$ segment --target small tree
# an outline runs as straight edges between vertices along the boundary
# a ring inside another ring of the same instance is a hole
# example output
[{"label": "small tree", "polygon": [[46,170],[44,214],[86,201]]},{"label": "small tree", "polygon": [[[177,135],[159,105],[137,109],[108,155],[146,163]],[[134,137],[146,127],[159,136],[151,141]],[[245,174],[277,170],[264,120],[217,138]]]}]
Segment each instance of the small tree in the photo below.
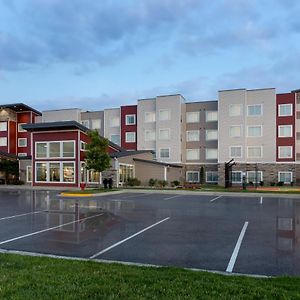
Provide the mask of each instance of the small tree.
[{"label": "small tree", "polygon": [[90,140],[86,147],[86,168],[89,170],[94,170],[97,172],[101,172],[109,168],[110,166],[110,157],[108,154],[107,149],[109,144],[108,140],[99,136],[98,132],[95,130],[89,132],[89,136]]},{"label": "small tree", "polygon": [[205,177],[204,168],[205,167],[201,166],[200,171],[200,184],[203,184],[205,181]]},{"label": "small tree", "polygon": [[3,172],[5,175],[5,182],[8,184],[11,178],[17,179],[19,175],[19,166],[18,161],[14,161],[6,159],[2,159],[4,160],[0,160],[0,172]]}]

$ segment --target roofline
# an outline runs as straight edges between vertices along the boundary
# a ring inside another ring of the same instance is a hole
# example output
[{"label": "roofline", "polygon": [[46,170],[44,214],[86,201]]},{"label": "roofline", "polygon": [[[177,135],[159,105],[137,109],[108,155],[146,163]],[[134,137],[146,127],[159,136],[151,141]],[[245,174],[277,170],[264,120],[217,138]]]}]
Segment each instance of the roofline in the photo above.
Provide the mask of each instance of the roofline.
[{"label": "roofline", "polygon": [[183,168],[183,166],[177,164],[162,162],[151,160],[141,159],[137,158],[133,158],[134,161],[138,161],[148,163],[160,165],[172,167],[179,168]]},{"label": "roofline", "polygon": [[[31,107],[26,104],[20,102],[20,103],[3,104],[0,104],[0,109],[1,107],[5,108],[9,108],[13,110],[13,107],[16,106],[23,106],[28,110],[33,112],[41,116],[42,114],[41,112]],[[16,113],[19,113],[17,110]],[[20,111],[23,112],[27,112],[25,111]]]},{"label": "roofline", "polygon": [[161,97],[165,97],[176,96],[180,96],[186,101],[185,97],[181,94],[179,93],[175,94],[171,94],[163,95],[158,95],[154,97],[147,98],[143,98],[136,100],[139,101],[152,100],[156,100],[156,98]]},{"label": "roofline", "polygon": [[187,102],[184,104],[188,104],[203,103],[218,103],[218,100],[203,100],[205,101],[199,101],[191,102]]},{"label": "roofline", "polygon": [[269,88],[264,88],[250,89],[242,88],[232,89],[228,89],[220,90],[217,92],[221,92],[234,91],[241,91],[239,90],[252,91],[267,90],[272,90],[277,88],[271,87]]},{"label": "roofline", "polygon": [[72,110],[83,110],[79,108],[63,108],[61,109],[57,109],[47,110],[43,110],[43,112],[48,112],[57,111]]}]

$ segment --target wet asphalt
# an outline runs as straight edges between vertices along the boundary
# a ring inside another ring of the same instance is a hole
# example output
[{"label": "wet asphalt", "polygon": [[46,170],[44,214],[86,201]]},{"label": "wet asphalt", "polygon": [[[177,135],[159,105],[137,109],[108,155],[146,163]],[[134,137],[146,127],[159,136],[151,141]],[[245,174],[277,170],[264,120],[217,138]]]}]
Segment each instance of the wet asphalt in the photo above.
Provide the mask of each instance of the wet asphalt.
[{"label": "wet asphalt", "polygon": [[[280,197],[254,197],[203,195],[189,195],[130,193],[84,198],[61,198],[57,191],[12,191],[0,190],[0,249],[21,251],[72,257],[98,259],[167,266],[172,266],[222,271],[228,271],[230,263],[234,273],[266,275],[300,275],[300,199],[292,199]],[[246,228],[241,237],[242,227]]]}]

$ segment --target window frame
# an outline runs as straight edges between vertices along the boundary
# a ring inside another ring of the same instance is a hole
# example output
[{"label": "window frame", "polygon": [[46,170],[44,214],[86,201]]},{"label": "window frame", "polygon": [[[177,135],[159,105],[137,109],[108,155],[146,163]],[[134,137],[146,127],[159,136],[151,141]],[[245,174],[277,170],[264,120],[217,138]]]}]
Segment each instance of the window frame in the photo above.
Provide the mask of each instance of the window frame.
[{"label": "window frame", "polygon": [[[4,121],[1,121],[0,124],[1,125],[0,128],[0,132],[7,132],[8,128],[8,122]],[[5,124],[5,126],[3,126],[3,129],[1,129],[1,126],[4,125]]]},{"label": "window frame", "polygon": [[[281,159],[292,159],[293,157],[293,146],[278,146],[278,158]],[[281,148],[289,148],[291,151],[290,150],[291,156],[287,157],[283,157],[279,154],[281,154],[280,152]]]},{"label": "window frame", "polygon": [[[76,155],[76,142],[77,141],[73,140],[53,141],[55,140],[51,141],[39,141],[35,142],[35,159],[39,160],[48,159],[75,159]],[[74,151],[73,152],[73,156],[64,156],[63,144],[66,143],[70,143],[68,142],[72,142]],[[50,156],[50,144],[53,143],[59,143],[59,156]],[[38,144],[46,144],[46,156],[44,157],[38,157],[37,154],[37,148]]]},{"label": "window frame", "polygon": [[[110,134],[110,141],[115,144],[118,145],[122,144],[121,143],[121,138],[120,134]],[[119,140],[117,144],[115,141],[112,141],[112,136],[119,136]]]},{"label": "window frame", "polygon": [[[218,160],[218,148],[206,148],[205,151],[205,159],[208,160]],[[207,152],[210,150],[216,150],[217,155],[216,156],[215,158],[208,158],[207,156]]]},{"label": "window frame", "polygon": [[287,182],[289,181],[283,181],[285,185],[286,184],[291,184],[289,183],[293,182],[293,172],[287,171],[278,171],[278,182],[282,181],[280,179],[280,174],[285,173],[285,174],[289,173],[291,176],[291,181]]},{"label": "window frame", "polygon": [[[229,105],[228,115],[231,117],[239,117],[243,115],[243,109],[242,104],[237,103],[233,103]],[[231,109],[235,106],[239,106],[240,108],[240,114],[232,114]]]},{"label": "window frame", "polygon": [[[216,129],[206,129],[205,132],[205,140],[208,141],[217,141],[218,139],[218,130]],[[208,132],[212,132],[216,133],[216,138],[209,139],[207,138],[207,134]]]},{"label": "window frame", "polygon": [[[186,123],[191,124],[195,123],[199,123],[200,121],[200,112],[198,111],[189,111],[187,112],[186,113]],[[196,114],[197,116],[197,121],[188,121],[188,114]]]},{"label": "window frame", "polygon": [[[170,128],[160,128],[159,130],[159,134],[158,139],[161,140],[170,140],[171,138],[171,132]],[[168,138],[164,139],[161,138],[161,131],[168,131]]]},{"label": "window frame", "polygon": [[[289,124],[285,125],[278,125],[278,137],[283,138],[289,137],[293,137],[293,125],[288,125]],[[286,135],[281,135],[280,133],[280,129],[283,127],[289,127],[291,132],[291,135],[285,136]]]},{"label": "window frame", "polygon": [[[218,116],[219,118],[218,111],[216,110],[207,110],[205,113],[205,122],[218,122]],[[216,119],[208,120],[208,117],[206,117],[210,114],[216,114],[217,118]]]},{"label": "window frame", "polygon": [[[263,158],[263,147],[261,146],[247,146],[247,158],[253,159],[262,158]],[[250,149],[253,148],[259,148],[261,149],[260,153],[261,151],[261,156],[249,156],[249,149]]]},{"label": "window frame", "polygon": [[[128,143],[136,143],[136,132],[125,132],[125,142]],[[128,136],[129,134],[133,134],[134,139],[132,140],[128,140]]]},{"label": "window frame", "polygon": [[[234,146],[230,146],[229,149],[229,157],[232,158],[242,158],[243,156],[243,146],[239,145],[232,145]],[[233,156],[232,153],[232,148],[240,148],[241,155],[239,156]]]},{"label": "window frame", "polygon": [[[232,138],[241,138],[242,136],[242,125],[230,125],[229,128],[229,137]],[[231,128],[233,128],[234,127],[239,127],[240,129],[240,135],[239,136],[235,136],[231,134]]]},{"label": "window frame", "polygon": [[232,178],[232,173],[239,173],[241,178],[240,181],[233,181],[232,179],[232,183],[236,183],[234,184],[240,183],[238,184],[242,183],[243,179],[243,172],[241,171],[232,171],[231,174],[231,180]]},{"label": "window frame", "polygon": [[[167,121],[171,120],[171,110],[169,109],[160,109],[159,112],[159,121]],[[161,118],[161,114],[163,111],[167,111],[168,113],[168,118],[167,119],[163,119]]]},{"label": "window frame", "polygon": [[26,130],[22,128],[22,125],[25,125],[27,123],[18,123],[18,132],[28,132]]},{"label": "window frame", "polygon": [[[206,178],[206,183],[218,183],[218,171],[206,171],[205,180]],[[209,173],[213,173],[217,175],[217,180],[215,181],[208,180],[208,175]]]},{"label": "window frame", "polygon": [[[187,130],[186,133],[186,142],[199,142],[200,140],[200,130]],[[192,132],[197,132],[198,134],[198,139],[196,140],[189,140],[188,136],[190,135],[188,134]]]},{"label": "window frame", "polygon": [[[259,183],[261,181],[263,181],[263,171],[257,171],[257,174],[260,174],[260,178],[258,175],[258,181],[256,182],[254,179],[253,181],[251,180],[253,183]],[[255,176],[256,171],[250,170],[252,171],[247,171],[246,175],[247,177],[247,183],[251,182],[249,180],[249,174],[255,173],[254,174],[254,178]],[[260,179],[262,180],[259,180]]]},{"label": "window frame", "polygon": [[[156,139],[156,131],[154,130],[149,129],[145,129],[144,132],[144,140],[147,141],[155,141]],[[154,138],[152,139],[148,139],[147,136],[147,132],[150,133],[154,133]]]},{"label": "window frame", "polygon": [[[263,125],[248,125],[247,128],[247,137],[250,138],[255,138],[262,137],[263,135]],[[259,128],[260,128],[260,135],[254,136],[256,135],[249,135],[249,129],[254,127]]]},{"label": "window frame", "polygon": [[[148,111],[150,112],[145,112],[144,115],[144,123],[152,123],[156,122],[156,112],[154,111]],[[147,119],[147,115],[151,115],[150,114],[154,116],[154,120],[148,121]]]},{"label": "window frame", "polygon": [[[200,149],[186,149],[186,160],[189,161],[198,161],[200,158]],[[190,151],[196,151],[197,153],[197,158],[192,158],[194,159],[188,158],[188,152],[192,152]]]},{"label": "window frame", "polygon": [[[278,117],[293,116],[293,105],[292,103],[288,103],[284,104],[285,103],[281,104],[278,104]],[[291,110],[290,114],[281,114],[280,110],[282,106],[283,107],[285,106],[289,106],[290,108],[290,112]]]},{"label": "window frame", "polygon": [[[134,114],[126,114],[125,117],[125,125],[130,125],[128,126],[132,125],[136,125],[136,115]],[[130,118],[133,117],[134,118],[134,122],[133,123],[129,123],[128,120],[128,118]]]},{"label": "window frame", "polygon": [[[165,148],[159,148],[159,158],[166,159],[170,158],[170,147]],[[168,152],[169,156],[167,157],[162,157],[161,154],[161,150],[167,150],[168,149]]]},{"label": "window frame", "polygon": [[[27,147],[27,138],[18,138],[18,148],[22,148]],[[21,140],[22,141],[25,141],[24,145],[20,145]]]},{"label": "window frame", "polygon": [[[198,171],[193,171],[189,170],[191,171],[186,171],[186,182],[191,183],[199,183],[200,181],[200,172]],[[198,174],[197,175],[198,178],[196,182],[195,180],[189,181],[188,178],[188,174],[192,174],[190,173],[194,174]]]},{"label": "window frame", "polygon": [[[256,117],[263,116],[263,104],[251,104],[247,105],[247,117]],[[255,107],[258,106],[262,109],[260,109],[260,114],[256,114],[252,115],[249,114],[249,108],[251,107]]]}]

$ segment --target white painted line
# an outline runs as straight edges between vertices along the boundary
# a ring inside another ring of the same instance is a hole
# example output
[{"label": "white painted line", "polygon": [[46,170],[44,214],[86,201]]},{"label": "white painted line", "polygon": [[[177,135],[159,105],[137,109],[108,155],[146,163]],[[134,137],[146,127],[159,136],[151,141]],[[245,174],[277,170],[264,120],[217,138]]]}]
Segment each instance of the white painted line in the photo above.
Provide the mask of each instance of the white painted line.
[{"label": "white painted line", "polygon": [[122,199],[133,198],[138,197],[152,195],[150,194],[142,193],[140,194],[131,196],[123,197],[122,198]]},{"label": "white painted line", "polygon": [[11,216],[4,217],[0,218],[0,221],[10,219],[24,216],[32,214],[36,214],[44,212],[45,211],[34,211],[36,212],[32,212],[20,214]]},{"label": "white painted line", "polygon": [[171,197],[165,198],[162,200],[167,200],[179,197],[183,196],[181,195],[176,195]]},{"label": "white painted line", "polygon": [[260,204],[263,204],[263,197],[260,197]]},{"label": "white painted line", "polygon": [[148,230],[160,224],[161,223],[166,221],[170,219],[170,217],[168,217],[155,223],[145,228],[130,236],[108,247],[91,256],[90,255],[90,259],[93,259],[102,254],[118,246],[123,243]]},{"label": "white painted line", "polygon": [[226,271],[231,273],[234,267],[238,254],[239,250],[243,240],[246,230],[248,226],[249,222],[246,221],[242,229],[235,247],[228,265]]},{"label": "white painted line", "polygon": [[0,246],[1,245],[11,242],[21,239],[36,235],[42,233],[49,231],[65,226],[82,221],[93,218],[103,215],[103,213],[100,214],[88,217],[74,221],[66,223],[56,226],[49,228],[34,232],[24,235],[7,240],[3,241],[0,242]]},{"label": "white painted line", "polygon": [[218,199],[224,196],[221,196],[223,195],[219,196],[218,196],[210,200],[210,202],[213,202]]}]

